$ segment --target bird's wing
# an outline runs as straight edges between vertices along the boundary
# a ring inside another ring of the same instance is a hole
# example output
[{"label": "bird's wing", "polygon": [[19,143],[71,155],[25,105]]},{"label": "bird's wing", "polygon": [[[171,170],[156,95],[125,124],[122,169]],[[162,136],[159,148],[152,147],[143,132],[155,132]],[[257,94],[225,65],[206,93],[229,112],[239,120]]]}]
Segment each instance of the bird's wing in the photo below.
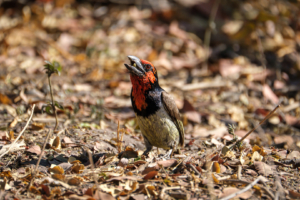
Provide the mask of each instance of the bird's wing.
[{"label": "bird's wing", "polygon": [[179,142],[180,146],[183,146],[184,144],[184,131],[183,124],[180,118],[180,114],[174,100],[171,95],[164,91],[163,91],[161,96],[162,98],[163,105],[165,109],[168,113],[176,126],[179,132],[180,136],[180,140]]}]

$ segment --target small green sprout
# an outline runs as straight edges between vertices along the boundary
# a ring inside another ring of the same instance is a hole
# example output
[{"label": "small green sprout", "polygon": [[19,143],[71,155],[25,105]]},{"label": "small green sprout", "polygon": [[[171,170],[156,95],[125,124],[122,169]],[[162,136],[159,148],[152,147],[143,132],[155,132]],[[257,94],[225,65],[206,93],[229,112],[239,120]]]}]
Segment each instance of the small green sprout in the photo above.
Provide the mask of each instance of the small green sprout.
[{"label": "small green sprout", "polygon": [[42,113],[45,108],[46,113],[50,114],[54,114],[55,116],[56,124],[55,122],[54,132],[57,128],[58,124],[57,112],[56,108],[63,109],[65,108],[56,101],[54,101],[52,87],[51,80],[51,76],[52,74],[56,74],[60,75],[61,69],[62,71],[62,67],[57,61],[53,61],[52,63],[48,61],[44,61],[47,63],[44,66],[45,71],[46,69],[46,74],[47,74],[50,91],[51,98],[51,102],[50,102],[47,104],[42,106]]}]

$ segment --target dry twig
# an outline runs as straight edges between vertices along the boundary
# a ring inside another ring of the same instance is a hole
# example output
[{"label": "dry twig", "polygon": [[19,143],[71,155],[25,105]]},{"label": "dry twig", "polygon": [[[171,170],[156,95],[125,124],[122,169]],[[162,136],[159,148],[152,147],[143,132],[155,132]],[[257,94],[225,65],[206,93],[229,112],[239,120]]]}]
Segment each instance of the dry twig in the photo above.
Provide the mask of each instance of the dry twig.
[{"label": "dry twig", "polygon": [[240,181],[242,174],[241,176],[242,169],[242,165],[238,165],[237,177]]},{"label": "dry twig", "polygon": [[[122,129],[120,129],[119,122],[118,120],[117,136],[117,145],[118,153],[121,153],[122,149],[122,145],[124,133],[124,130]],[[120,132],[122,132],[121,138],[120,136]]]},{"label": "dry twig", "polygon": [[241,144],[246,137],[247,137],[262,124],[269,118],[273,115],[276,110],[280,107],[280,104],[278,104],[263,120],[256,126],[251,130],[242,138],[235,143],[236,144],[232,146],[234,146],[238,144]]},{"label": "dry twig", "polygon": [[191,168],[197,175],[201,176],[201,173],[197,170],[193,164],[189,163],[186,165]]},{"label": "dry twig", "polygon": [[160,197],[162,199],[166,199],[164,198],[165,194],[165,191],[170,190],[177,190],[181,189],[181,186],[176,186],[174,187],[164,187],[161,192]]},{"label": "dry twig", "polygon": [[29,124],[32,118],[34,112],[35,104],[33,104],[30,117],[29,118],[25,126],[20,133],[13,143],[11,144],[8,150],[3,153],[0,157],[1,158],[10,151],[13,146],[15,146],[16,142],[18,141],[21,136],[25,131]]},{"label": "dry twig", "polygon": [[212,200],[216,199],[216,196],[214,190],[213,173],[212,175],[211,167],[210,169],[207,161],[206,166],[207,172],[206,174],[208,181],[207,185],[209,194],[210,194],[210,199]]},{"label": "dry twig", "polygon": [[[227,200],[232,198],[244,192],[245,192],[250,189],[256,184],[257,184],[257,182],[261,180],[261,181],[264,185],[263,179],[262,181],[262,176],[259,176],[256,180],[251,183],[250,183],[246,181],[234,179],[223,180],[226,182],[234,183],[247,184],[248,184],[248,186],[236,193],[230,195],[226,197],[222,198],[222,200]],[[274,194],[266,187],[260,186],[260,188],[264,190],[273,200],[274,198]]]},{"label": "dry twig", "polygon": [[98,180],[97,177],[96,173],[94,171],[95,170],[94,163],[92,157],[91,151],[89,149],[85,150],[88,152],[90,164],[93,171],[93,173],[95,184],[98,191],[100,193]]},{"label": "dry twig", "polygon": [[282,188],[280,177],[277,175],[275,175],[275,185],[274,183],[276,191],[274,199],[276,200],[280,199],[284,199],[284,195],[285,197],[283,186]]},{"label": "dry twig", "polygon": [[[215,29],[215,23],[214,23],[216,15],[220,2],[220,0],[215,0],[214,4],[213,5],[212,10],[209,17],[208,26],[205,32],[204,39],[204,48],[205,46],[207,50],[208,49],[210,44],[211,34],[213,29]],[[207,58],[203,64],[203,69],[207,71],[207,63],[208,55]]]},{"label": "dry twig", "polygon": [[47,135],[45,140],[40,154],[39,157],[38,161],[37,161],[35,169],[32,174],[32,178],[29,185],[28,190],[28,194],[29,192],[30,186],[31,186],[37,173],[38,173],[38,167],[40,163],[42,157],[44,153],[45,148],[50,135],[51,135],[51,129],[50,129]]}]

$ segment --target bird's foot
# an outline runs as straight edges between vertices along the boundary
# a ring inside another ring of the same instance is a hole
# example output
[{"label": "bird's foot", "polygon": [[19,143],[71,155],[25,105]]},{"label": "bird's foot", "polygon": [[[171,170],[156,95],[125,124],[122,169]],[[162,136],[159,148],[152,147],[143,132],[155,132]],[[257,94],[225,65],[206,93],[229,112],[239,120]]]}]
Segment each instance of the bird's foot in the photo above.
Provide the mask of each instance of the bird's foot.
[{"label": "bird's foot", "polygon": [[168,150],[166,154],[162,154],[157,157],[157,160],[167,160],[171,158],[173,153],[173,149],[169,149],[171,150]]}]

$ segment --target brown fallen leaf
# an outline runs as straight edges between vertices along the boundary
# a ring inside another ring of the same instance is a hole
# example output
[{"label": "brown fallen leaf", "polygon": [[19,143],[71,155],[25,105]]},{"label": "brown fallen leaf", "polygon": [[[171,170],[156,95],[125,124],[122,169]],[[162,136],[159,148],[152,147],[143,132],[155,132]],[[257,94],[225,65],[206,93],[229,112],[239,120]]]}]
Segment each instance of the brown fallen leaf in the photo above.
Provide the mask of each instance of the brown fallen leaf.
[{"label": "brown fallen leaf", "polygon": [[15,117],[13,121],[9,124],[9,128],[12,128],[16,126],[18,122],[19,117],[17,117],[19,116]]},{"label": "brown fallen leaf", "polygon": [[9,180],[13,179],[12,178],[11,171],[5,171],[0,173],[0,177],[3,178],[5,177]]},{"label": "brown fallen leaf", "polygon": [[288,154],[286,158],[289,159],[300,158],[300,152],[298,151],[292,151],[292,152]]},{"label": "brown fallen leaf", "polygon": [[145,180],[152,179],[158,174],[158,171],[151,171],[146,175],[145,175],[143,179]]},{"label": "brown fallen leaf", "polygon": [[170,34],[171,34],[181,39],[186,40],[187,38],[187,33],[183,30],[179,28],[179,25],[177,21],[173,21],[170,25],[169,30]]},{"label": "brown fallen leaf", "polygon": [[58,187],[54,187],[51,191],[51,195],[54,197],[62,196],[61,195],[61,189]]},{"label": "brown fallen leaf", "polygon": [[265,84],[263,85],[263,89],[262,91],[265,98],[269,100],[274,104],[278,104],[279,103],[279,99],[269,86],[270,85]]},{"label": "brown fallen leaf", "polygon": [[44,129],[45,125],[46,124],[42,123],[32,122],[31,125],[30,129],[33,130],[39,130]]},{"label": "brown fallen leaf", "polygon": [[81,174],[82,173],[84,169],[84,165],[82,164],[75,163],[73,167],[71,169],[72,172],[77,174]]},{"label": "brown fallen leaf", "polygon": [[292,147],[292,146],[294,143],[295,142],[293,137],[289,135],[283,135],[277,136],[277,134],[274,138],[274,143],[277,144],[286,143],[286,144],[289,148]]},{"label": "brown fallen leaf", "polygon": [[239,74],[241,70],[241,66],[236,64],[232,63],[232,61],[228,59],[221,59],[219,62],[219,68],[220,74],[224,77],[229,77],[238,78],[239,76]]},{"label": "brown fallen leaf", "polygon": [[56,166],[54,167],[49,169],[49,172],[53,174],[64,174],[64,169],[60,166]]},{"label": "brown fallen leaf", "polygon": [[138,152],[133,149],[132,147],[128,146],[127,146],[125,150],[126,151],[124,151],[119,154],[120,158],[137,158],[138,156]]},{"label": "brown fallen leaf", "polygon": [[52,176],[51,177],[56,180],[64,181],[65,179],[65,175],[61,174],[52,174]]},{"label": "brown fallen leaf", "polygon": [[221,168],[218,162],[213,162],[212,168],[212,172],[220,173],[221,172]]},{"label": "brown fallen leaf", "polygon": [[44,193],[48,196],[50,196],[50,189],[48,185],[41,184],[40,186],[41,186],[43,193]]},{"label": "brown fallen leaf", "polygon": [[9,140],[12,140],[10,141],[15,140],[14,135],[14,131],[10,130],[12,131],[9,131]]},{"label": "brown fallen leaf", "polygon": [[38,188],[34,187],[35,186],[30,186],[29,191],[32,193],[37,194],[41,194]]},{"label": "brown fallen leaf", "polygon": [[59,136],[57,136],[54,140],[52,144],[52,147],[56,149],[61,149],[61,141]]},{"label": "brown fallen leaf", "polygon": [[92,197],[94,193],[95,189],[96,188],[89,188],[83,193],[86,195],[88,195]]},{"label": "brown fallen leaf", "polygon": [[159,162],[149,164],[148,167],[143,170],[142,175],[144,175],[150,172],[151,171],[155,171],[161,168],[160,167],[160,166],[165,168],[170,167],[177,164],[177,160],[173,159],[168,159],[170,160],[161,161],[157,161]]},{"label": "brown fallen leaf", "polygon": [[67,183],[70,185],[75,186],[77,186],[81,184],[82,180],[77,177],[72,177],[74,178],[69,179]]},{"label": "brown fallen leaf", "polygon": [[295,199],[300,199],[300,193],[296,192],[292,190],[289,190],[289,194],[290,198]]},{"label": "brown fallen leaf", "polygon": [[300,119],[294,116],[287,114],[285,116],[285,120],[288,125],[291,125],[296,127],[300,127]]},{"label": "brown fallen leaf", "polygon": [[93,198],[98,199],[113,200],[115,200],[115,198],[110,194],[102,192],[98,190],[97,189],[93,197]]},{"label": "brown fallen leaf", "polygon": [[184,117],[186,117],[189,121],[194,122],[200,124],[201,122],[201,115],[196,111],[188,111],[184,113]]},{"label": "brown fallen leaf", "polygon": [[0,140],[9,140],[9,136],[7,131],[0,131]]},{"label": "brown fallen leaf", "polygon": [[271,166],[263,162],[257,161],[254,162],[255,169],[259,172],[257,173],[264,176],[273,175],[274,171],[276,170],[276,166]]},{"label": "brown fallen leaf", "polygon": [[12,103],[11,99],[4,94],[0,93],[0,102],[3,104],[11,105]]},{"label": "brown fallen leaf", "polygon": [[26,150],[29,152],[34,153],[38,155],[42,154],[41,153],[41,149],[40,146],[36,145],[32,146],[28,149]]}]

